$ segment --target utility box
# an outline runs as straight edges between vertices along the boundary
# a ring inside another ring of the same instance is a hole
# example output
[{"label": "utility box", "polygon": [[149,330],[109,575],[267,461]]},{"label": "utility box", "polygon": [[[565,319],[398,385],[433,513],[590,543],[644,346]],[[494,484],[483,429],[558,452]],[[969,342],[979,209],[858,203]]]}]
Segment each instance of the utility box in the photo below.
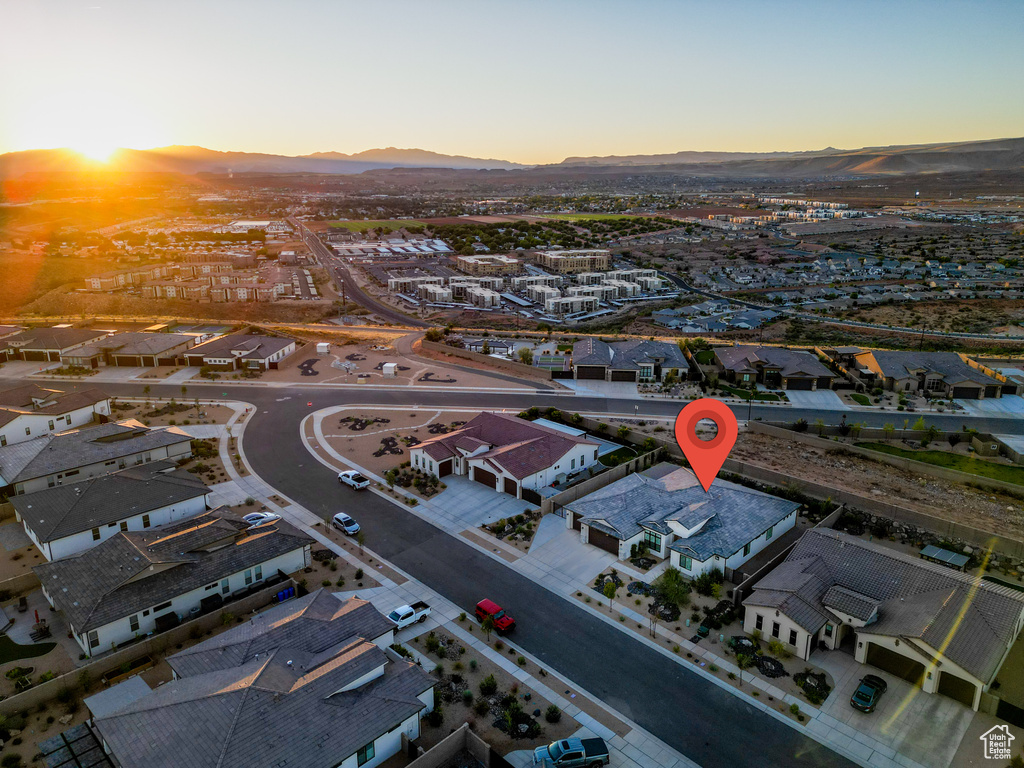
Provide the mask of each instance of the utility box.
[{"label": "utility box", "polygon": [[397,363],[384,363],[382,367],[382,373],[385,378],[395,378],[397,375]]},{"label": "utility box", "polygon": [[317,343],[316,348],[317,355],[328,355],[330,351],[330,343],[324,342],[320,342],[322,343]]}]

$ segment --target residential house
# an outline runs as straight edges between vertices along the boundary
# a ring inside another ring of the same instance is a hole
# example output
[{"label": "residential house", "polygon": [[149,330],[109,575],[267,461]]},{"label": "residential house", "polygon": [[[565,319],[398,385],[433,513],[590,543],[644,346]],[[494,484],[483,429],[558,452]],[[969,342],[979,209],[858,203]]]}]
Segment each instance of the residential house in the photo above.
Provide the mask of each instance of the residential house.
[{"label": "residential house", "polygon": [[756,382],[770,388],[800,390],[830,389],[834,376],[833,372],[823,365],[814,354],[801,350],[793,350],[777,347],[749,346],[715,347],[715,363],[722,371],[727,380],[739,384],[752,385]]},{"label": "residential house", "polygon": [[225,506],[201,514],[144,531],[123,531],[89,549],[33,568],[50,605],[62,612],[77,643],[88,656],[102,653],[147,635],[163,631],[200,614],[218,609],[226,602],[273,583],[309,565],[312,539],[281,519],[253,527]]},{"label": "residential house", "polygon": [[295,339],[239,334],[232,334],[213,339],[198,345],[186,351],[183,356],[189,366],[206,366],[219,371],[227,371],[243,369],[254,370],[266,370],[278,368],[280,361],[295,351],[296,347]]},{"label": "residential house", "polygon": [[685,379],[689,372],[689,363],[676,343],[642,340],[634,340],[608,343],[594,338],[586,338],[574,344],[572,359],[575,379],[645,382],[660,382],[673,370],[678,378]]},{"label": "residential house", "polygon": [[513,416],[485,411],[454,431],[426,440],[410,449],[412,467],[442,477],[452,474],[464,475],[490,488],[537,503],[542,500],[540,490],[584,469],[598,460],[599,444],[582,436],[570,434]]},{"label": "residential house", "polygon": [[110,399],[104,392],[92,388],[79,391],[65,392],[43,388],[35,384],[24,384],[0,392],[0,447],[24,442],[45,434],[88,425],[99,419],[110,415]]},{"label": "residential house", "polygon": [[709,492],[705,492],[690,469],[662,463],[642,473],[629,475],[565,505],[566,526],[580,531],[581,540],[605,550],[625,561],[642,542],[653,556],[667,559],[690,578],[716,569],[728,577],[745,562],[795,526],[800,504],[724,481],[716,481]]},{"label": "residential house", "polygon": [[75,349],[96,341],[110,335],[108,331],[99,331],[67,327],[49,327],[28,329],[6,337],[0,343],[0,362],[11,360],[50,362],[60,361],[62,357]]},{"label": "residential house", "polygon": [[17,519],[48,561],[63,558],[93,547],[119,532],[146,530],[206,511],[210,490],[196,475],[176,468],[173,462],[157,461],[81,481],[10,498]]},{"label": "residential house", "polygon": [[181,334],[137,332],[127,332],[113,335],[79,348],[61,357],[65,364],[97,369],[100,363],[117,367],[143,367],[172,366],[177,364],[178,357],[195,344],[196,336]]},{"label": "residential house", "polygon": [[867,350],[856,356],[857,367],[871,372],[883,387],[892,391],[926,393],[947,398],[976,399],[997,398],[1002,396],[1002,381],[968,364],[960,354],[949,352],[932,352]]},{"label": "residential house", "polygon": [[11,487],[7,495],[20,495],[113,472],[130,466],[163,460],[176,461],[191,456],[191,437],[178,427],[148,427],[138,421],[130,419],[87,428],[47,434],[21,443],[0,447],[0,490]]},{"label": "residential house", "polygon": [[434,708],[434,679],[419,667],[388,648],[394,638],[394,626],[366,601],[355,597],[343,602],[324,589],[275,607],[225,632],[167,658],[175,679],[151,691],[144,685],[122,683],[130,692],[110,696],[111,688],[86,700],[102,743],[121,768],[243,768],[292,765],[313,768],[374,768],[399,753],[404,738],[412,741],[420,736],[420,718]]},{"label": "residential house", "polygon": [[767,639],[779,639],[798,657],[806,660],[817,647],[826,650],[850,647],[857,661],[874,666],[913,683],[928,693],[940,693],[977,709],[1024,626],[1024,593],[835,530],[815,528],[804,533],[784,562],[759,581],[745,603],[744,631],[759,631]]}]

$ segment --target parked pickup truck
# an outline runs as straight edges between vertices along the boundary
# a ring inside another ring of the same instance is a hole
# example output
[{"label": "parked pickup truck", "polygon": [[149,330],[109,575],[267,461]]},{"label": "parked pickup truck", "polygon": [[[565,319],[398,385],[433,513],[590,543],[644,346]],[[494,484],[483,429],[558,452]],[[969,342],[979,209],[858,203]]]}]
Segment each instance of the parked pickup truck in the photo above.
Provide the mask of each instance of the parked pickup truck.
[{"label": "parked pickup truck", "polygon": [[555,768],[595,768],[609,764],[610,758],[608,749],[603,739],[599,738],[570,738],[553,742],[549,745],[536,748],[534,752],[534,763]]},{"label": "parked pickup truck", "polygon": [[431,607],[425,602],[419,601],[411,605],[403,605],[396,608],[386,617],[395,624],[399,630],[414,623],[424,621],[431,612]]}]

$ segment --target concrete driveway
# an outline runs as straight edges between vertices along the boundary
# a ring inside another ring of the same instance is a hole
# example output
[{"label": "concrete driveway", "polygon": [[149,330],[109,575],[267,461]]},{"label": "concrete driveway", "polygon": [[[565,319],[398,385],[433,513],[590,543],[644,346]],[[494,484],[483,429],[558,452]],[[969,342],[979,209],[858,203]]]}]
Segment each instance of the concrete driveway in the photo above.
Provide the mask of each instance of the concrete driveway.
[{"label": "concrete driveway", "polygon": [[850,406],[841,399],[837,393],[831,390],[804,391],[796,390],[786,390],[786,395],[789,401],[796,407],[829,409],[849,410]]},{"label": "concrete driveway", "polygon": [[[957,750],[975,715],[973,710],[945,696],[925,693],[910,683],[871,666],[859,664],[850,654],[840,651],[814,651],[810,661],[830,673],[836,681],[836,688],[820,709],[822,714],[814,727],[830,727],[850,738],[852,744],[857,745],[859,735],[867,736],[882,743],[903,756],[930,768],[945,768],[950,765]],[[884,678],[888,686],[874,713],[866,714],[853,708],[849,701],[861,678],[868,673]]]},{"label": "concrete driveway", "polygon": [[464,476],[456,475],[448,475],[442,481],[448,486],[445,490],[427,500],[420,502],[418,509],[427,514],[446,530],[456,532],[520,514],[529,509],[538,507],[537,505],[491,489]]},{"label": "concrete driveway", "polygon": [[995,414],[1024,415],[1024,397],[1017,395],[1006,395],[1002,397],[978,400],[970,399],[957,399],[955,402],[963,407],[970,414]]}]

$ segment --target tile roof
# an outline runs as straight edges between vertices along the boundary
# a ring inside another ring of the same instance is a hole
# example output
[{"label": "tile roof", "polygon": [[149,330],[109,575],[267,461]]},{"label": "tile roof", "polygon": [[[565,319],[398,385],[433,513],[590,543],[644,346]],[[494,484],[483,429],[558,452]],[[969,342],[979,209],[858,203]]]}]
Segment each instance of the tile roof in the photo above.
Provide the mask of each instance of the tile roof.
[{"label": "tile roof", "polygon": [[891,351],[875,350],[861,354],[873,356],[884,377],[898,379],[915,378],[918,370],[940,374],[947,385],[968,382],[986,385],[995,385],[1001,383],[992,377],[967,365],[957,353],[949,352]]},{"label": "tile roof", "polygon": [[944,656],[987,684],[993,679],[1008,647],[1014,642],[1024,609],[1023,594],[840,532],[827,529],[812,529],[804,534],[786,560],[758,583],[743,605],[777,608],[806,630],[816,634],[826,621],[835,620],[829,610],[829,604],[844,612],[857,607],[863,616],[870,601],[877,603],[878,621],[857,630],[861,633],[916,639],[941,652]]},{"label": "tile roof", "polygon": [[[670,545],[671,549],[703,562],[716,555],[728,557],[799,508],[799,504],[725,481],[717,480],[710,492],[705,492],[689,469],[673,467],[673,471],[630,475],[566,505],[568,509],[581,516],[583,522],[622,540],[630,539],[646,529],[679,537]],[[696,528],[695,532],[686,538],[686,532]]]},{"label": "tile roof", "polygon": [[596,447],[598,443],[513,416],[485,411],[453,432],[431,438],[417,446],[437,461],[460,455],[458,448],[470,453],[484,444],[491,449],[472,458],[483,459],[499,466],[520,480],[553,465],[576,445],[591,445]]},{"label": "tile roof", "polygon": [[177,427],[147,427],[140,422],[130,419],[96,426],[49,434],[17,444],[0,447],[0,483],[11,484],[146,451],[190,441],[189,435]]},{"label": "tile roof", "polygon": [[5,338],[4,345],[21,349],[58,351],[107,336],[109,332],[74,328],[32,328]]},{"label": "tile roof", "polygon": [[606,366],[618,370],[638,370],[641,363],[652,364],[658,363],[667,368],[689,369],[689,363],[676,343],[645,340],[633,340],[608,343],[592,338],[585,338],[573,344],[572,357],[573,365],[595,366]]},{"label": "tile roof", "polygon": [[175,463],[163,461],[145,464],[72,484],[59,486],[29,494],[13,496],[10,501],[20,516],[41,542],[48,542],[205,495],[210,492],[204,482],[185,470],[175,470]]},{"label": "tile roof", "polygon": [[[265,359],[294,343],[293,339],[287,338],[240,334],[233,334],[209,340],[186,351],[185,355],[190,356],[200,355],[204,357],[221,358],[237,356],[241,359]],[[242,352],[242,355],[235,355],[236,352]]]},{"label": "tile roof", "polygon": [[23,414],[52,415],[61,415],[105,401],[110,398],[107,394],[96,388],[67,392],[43,388],[33,384],[24,384],[0,392],[0,420],[5,412],[15,416]]},{"label": "tile roof", "polygon": [[135,332],[117,334],[92,345],[104,351],[108,350],[115,355],[135,356],[142,355],[158,355],[183,345],[191,344],[196,337],[182,334]]},{"label": "tile roof", "polygon": [[282,520],[251,529],[248,524],[225,506],[196,516],[145,531],[120,532],[91,549],[33,568],[54,603],[79,633],[100,627],[312,543],[312,539]]},{"label": "tile roof", "polygon": [[[361,748],[426,708],[417,697],[432,689],[433,679],[411,661],[393,661],[361,631],[364,625],[373,633],[381,626],[376,620],[352,619],[367,614],[362,600],[352,609],[320,590],[294,603],[281,605],[262,614],[265,631],[253,631],[251,640],[260,643],[259,649],[238,657],[230,641],[228,656],[217,659],[224,642],[218,636],[168,660],[181,676],[118,711],[96,718],[96,727],[123,768],[177,768],[249,768],[253,766],[300,766],[304,768],[333,768]],[[184,655],[216,660],[189,670]],[[321,616],[314,621],[301,619],[309,610]]]},{"label": "tile roof", "polygon": [[775,347],[758,347],[746,345],[729,347],[720,347],[715,349],[716,355],[726,369],[738,371],[746,371],[755,370],[756,364],[780,369],[781,375],[787,377],[802,375],[810,377],[834,377],[833,373],[820,362],[817,357],[809,352]]}]

